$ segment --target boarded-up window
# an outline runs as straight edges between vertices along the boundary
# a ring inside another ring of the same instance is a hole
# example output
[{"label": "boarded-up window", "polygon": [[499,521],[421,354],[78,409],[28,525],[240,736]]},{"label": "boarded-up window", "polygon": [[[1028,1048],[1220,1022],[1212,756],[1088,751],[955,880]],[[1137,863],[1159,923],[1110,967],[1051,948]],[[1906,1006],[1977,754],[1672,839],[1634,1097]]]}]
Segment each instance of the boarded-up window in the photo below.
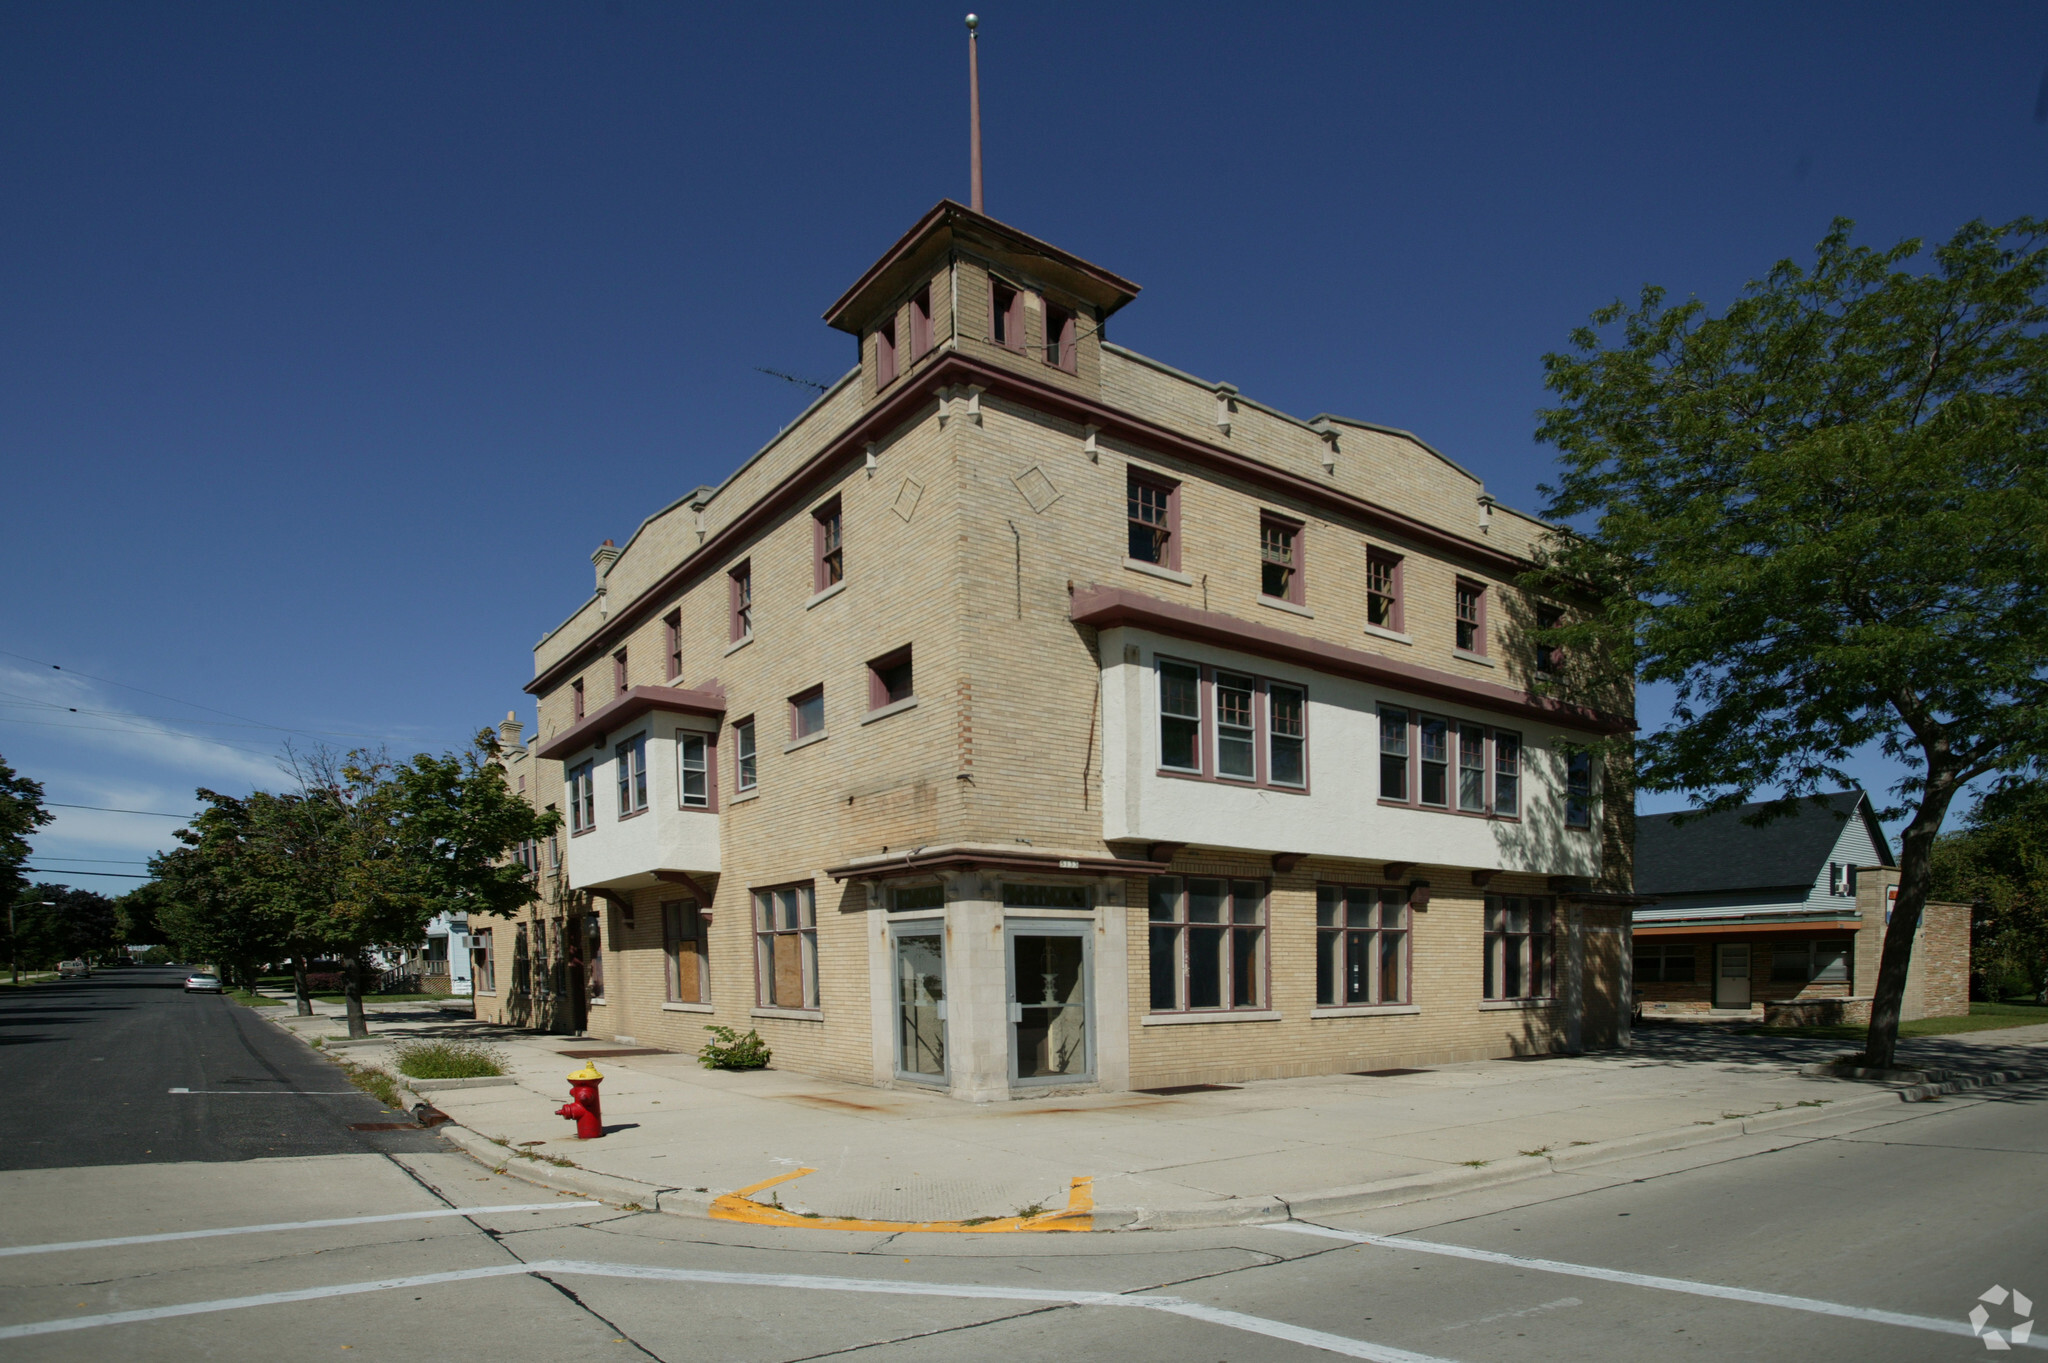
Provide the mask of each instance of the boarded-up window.
[{"label": "boarded-up window", "polygon": [[807,884],[754,892],[757,943],[757,973],[760,1001],[763,1006],[806,1009],[818,1008],[814,888]]},{"label": "boarded-up window", "polygon": [[667,970],[667,996],[670,1002],[709,1003],[708,927],[695,900],[666,902],[662,904]]}]

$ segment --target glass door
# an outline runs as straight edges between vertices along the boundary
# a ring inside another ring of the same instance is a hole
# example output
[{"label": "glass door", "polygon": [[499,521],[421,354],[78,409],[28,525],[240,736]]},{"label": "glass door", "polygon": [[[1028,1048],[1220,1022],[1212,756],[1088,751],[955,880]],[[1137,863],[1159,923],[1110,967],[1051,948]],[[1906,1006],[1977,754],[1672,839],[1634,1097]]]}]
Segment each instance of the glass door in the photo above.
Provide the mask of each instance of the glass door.
[{"label": "glass door", "polygon": [[943,954],[943,926],[939,922],[899,926],[894,929],[897,1020],[897,1076],[927,1082],[944,1082],[947,1076],[945,1038],[946,1011]]},{"label": "glass door", "polygon": [[1093,1078],[1092,1051],[1088,1013],[1090,924],[1012,923],[1008,930],[1008,978],[1013,1080],[1026,1083],[1085,1082]]}]

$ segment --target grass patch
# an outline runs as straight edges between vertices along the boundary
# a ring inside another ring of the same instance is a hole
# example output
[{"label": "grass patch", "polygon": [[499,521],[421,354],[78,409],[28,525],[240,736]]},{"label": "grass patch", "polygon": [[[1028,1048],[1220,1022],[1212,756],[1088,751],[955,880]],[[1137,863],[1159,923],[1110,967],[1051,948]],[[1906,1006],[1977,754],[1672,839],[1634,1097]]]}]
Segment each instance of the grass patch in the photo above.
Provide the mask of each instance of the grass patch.
[{"label": "grass patch", "polygon": [[345,1060],[337,1059],[337,1063],[351,1083],[369,1093],[390,1109],[403,1110],[395,1079],[387,1072],[375,1067],[361,1065]]},{"label": "grass patch", "polygon": [[238,988],[225,991],[227,997],[240,1004],[251,1007],[277,1007],[284,1006],[285,1001]]},{"label": "grass patch", "polygon": [[[2048,1024],[2048,1005],[2024,1001],[1998,1002],[1972,1002],[1968,1016],[1922,1018],[1901,1023],[1898,1034],[1902,1038],[1948,1035],[2042,1024]],[[1817,1039],[1861,1041],[1867,1037],[1868,1027],[1837,1025],[1833,1026],[1750,1028],[1749,1035],[1768,1036],[1796,1036]]]},{"label": "grass patch", "polygon": [[505,1072],[502,1053],[486,1044],[470,1041],[408,1040],[398,1044],[395,1049],[396,1062],[401,1072],[411,1078],[426,1079],[458,1079],[502,1076]]},{"label": "grass patch", "polygon": [[[56,972],[24,972],[18,986],[23,987],[55,980],[59,978]],[[0,974],[0,987],[17,987],[10,972]]]},{"label": "grass patch", "polygon": [[[362,996],[364,1004],[394,1002],[448,1001],[458,996],[445,993],[366,993]],[[339,1004],[347,1002],[345,993],[335,992],[331,993],[313,993],[309,997],[316,1000]]]}]

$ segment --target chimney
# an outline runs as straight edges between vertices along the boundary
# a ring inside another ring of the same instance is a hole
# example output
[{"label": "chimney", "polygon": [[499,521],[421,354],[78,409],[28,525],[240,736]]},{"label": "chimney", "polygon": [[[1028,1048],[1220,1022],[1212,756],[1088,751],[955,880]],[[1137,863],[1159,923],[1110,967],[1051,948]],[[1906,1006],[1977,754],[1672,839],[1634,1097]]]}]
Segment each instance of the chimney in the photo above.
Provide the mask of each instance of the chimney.
[{"label": "chimney", "polygon": [[503,749],[509,751],[516,749],[520,746],[520,739],[524,726],[517,720],[513,711],[508,711],[506,719],[498,725],[499,740]]},{"label": "chimney", "polygon": [[605,579],[609,570],[619,557],[621,551],[615,547],[612,539],[607,538],[591,557],[595,570],[595,589],[598,594],[603,594],[606,586]]}]

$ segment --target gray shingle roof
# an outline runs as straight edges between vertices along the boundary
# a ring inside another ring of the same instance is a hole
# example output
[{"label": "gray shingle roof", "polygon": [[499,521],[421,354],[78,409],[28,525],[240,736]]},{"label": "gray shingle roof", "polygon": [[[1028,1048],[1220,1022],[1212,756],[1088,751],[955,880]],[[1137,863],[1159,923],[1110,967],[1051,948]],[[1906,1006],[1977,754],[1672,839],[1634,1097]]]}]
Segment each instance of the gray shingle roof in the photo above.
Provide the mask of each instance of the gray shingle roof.
[{"label": "gray shingle roof", "polygon": [[1671,815],[1639,816],[1636,829],[1634,885],[1639,894],[1676,894],[1805,886],[1813,884],[1836,845],[1846,823],[1866,800],[1863,790],[1853,789],[1826,796],[1823,809],[1801,800],[1796,816],[1780,818],[1760,828],[1741,822],[1760,808],[1762,803],[1689,819],[1680,827]]}]

